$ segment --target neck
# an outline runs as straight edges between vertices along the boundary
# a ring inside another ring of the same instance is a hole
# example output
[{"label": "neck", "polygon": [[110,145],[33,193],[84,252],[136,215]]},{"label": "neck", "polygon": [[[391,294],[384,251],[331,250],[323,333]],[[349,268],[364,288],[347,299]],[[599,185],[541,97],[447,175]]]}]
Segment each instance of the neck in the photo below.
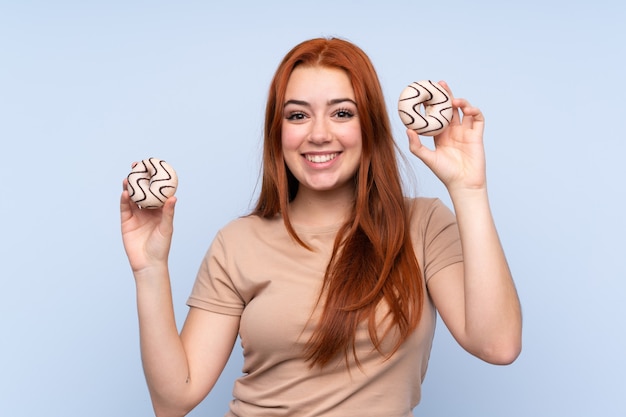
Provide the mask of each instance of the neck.
[{"label": "neck", "polygon": [[301,188],[298,192],[294,200],[290,203],[289,212],[291,221],[294,225],[298,225],[312,227],[321,227],[339,224],[345,221],[349,216],[354,204],[354,192],[353,188],[346,188],[338,190],[328,191],[314,191]]}]

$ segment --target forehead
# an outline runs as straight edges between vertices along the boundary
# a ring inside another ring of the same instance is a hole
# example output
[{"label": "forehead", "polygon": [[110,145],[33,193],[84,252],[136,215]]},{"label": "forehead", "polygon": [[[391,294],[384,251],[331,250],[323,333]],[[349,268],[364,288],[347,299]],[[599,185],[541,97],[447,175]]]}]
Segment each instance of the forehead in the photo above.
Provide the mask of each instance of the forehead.
[{"label": "forehead", "polygon": [[294,69],[289,78],[286,88],[286,100],[298,95],[317,96],[321,95],[342,97],[354,99],[354,93],[350,78],[346,71],[338,68],[315,66],[299,66]]}]

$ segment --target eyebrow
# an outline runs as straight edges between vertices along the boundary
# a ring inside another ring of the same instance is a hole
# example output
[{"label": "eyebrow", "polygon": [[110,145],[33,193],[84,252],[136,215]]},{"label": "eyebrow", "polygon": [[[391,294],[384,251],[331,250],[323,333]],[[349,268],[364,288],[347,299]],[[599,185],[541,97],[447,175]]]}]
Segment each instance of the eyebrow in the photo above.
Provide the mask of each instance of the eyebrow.
[{"label": "eyebrow", "polygon": [[[331,105],[339,104],[345,102],[349,102],[355,105],[356,106],[357,105],[355,101],[349,98],[336,98],[338,99],[333,99],[328,101],[328,104]],[[284,107],[291,104],[305,106],[310,107],[310,103],[307,102],[307,101],[292,99],[291,100],[287,100],[284,104],[283,108]]]}]

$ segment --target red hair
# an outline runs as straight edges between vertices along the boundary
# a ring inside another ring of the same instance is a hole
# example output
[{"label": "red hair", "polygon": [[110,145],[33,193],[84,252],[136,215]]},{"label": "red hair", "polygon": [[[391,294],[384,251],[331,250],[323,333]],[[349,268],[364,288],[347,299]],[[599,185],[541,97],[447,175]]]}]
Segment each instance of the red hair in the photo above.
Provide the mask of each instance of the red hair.
[{"label": "red hair", "polygon": [[[280,213],[288,231],[300,245],[307,246],[297,235],[289,219],[288,205],[298,192],[298,182],[284,163],[281,143],[282,111],[287,83],[292,72],[298,65],[340,68],[348,74],[354,91],[362,134],[362,154],[359,169],[355,176],[354,206],[350,217],[340,229],[335,240],[334,249],[325,274],[321,297],[325,297],[324,307],[305,352],[306,358],[314,365],[324,366],[339,354],[348,355],[351,349],[356,358],[355,337],[358,324],[368,319],[369,334],[374,345],[381,353],[381,335],[389,334],[392,327],[397,327],[398,338],[390,355],[397,350],[419,323],[424,298],[423,279],[414,253],[409,230],[409,214],[404,198],[396,156],[397,149],[393,138],[381,86],[372,63],[364,52],[352,43],[336,38],[328,39],[320,38],[303,42],[292,49],[281,62],[270,85],[265,118],[262,185],[260,195],[253,214],[270,219]],[[388,309],[391,325],[380,333],[376,321],[376,310],[380,303]]]}]

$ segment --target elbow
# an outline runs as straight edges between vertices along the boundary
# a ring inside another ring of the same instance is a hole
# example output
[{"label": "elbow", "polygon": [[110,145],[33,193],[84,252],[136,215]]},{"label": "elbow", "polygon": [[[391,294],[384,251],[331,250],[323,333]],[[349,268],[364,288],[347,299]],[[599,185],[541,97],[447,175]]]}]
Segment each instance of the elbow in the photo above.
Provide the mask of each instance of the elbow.
[{"label": "elbow", "polygon": [[184,410],[168,408],[165,407],[153,406],[155,417],[184,417],[192,410]]},{"label": "elbow", "polygon": [[201,389],[196,388],[190,384],[190,377],[185,380],[184,390],[172,385],[157,390],[149,385],[150,397],[155,417],[185,417],[197,406],[208,393]]},{"label": "elbow", "polygon": [[519,321],[500,326],[495,329],[473,333],[471,339],[473,343],[468,344],[473,347],[470,351],[473,355],[490,364],[497,365],[509,365],[516,361],[520,355],[522,350],[522,330],[521,319]]},{"label": "elbow", "polygon": [[512,364],[519,356],[521,352],[521,348],[517,349],[512,349],[493,352],[483,358],[482,359],[486,362],[495,365],[499,365],[504,366]]},{"label": "elbow", "polygon": [[196,405],[184,405],[174,404],[160,403],[153,399],[152,402],[154,412],[156,417],[184,417],[188,415],[195,406]]},{"label": "elbow", "polygon": [[522,349],[521,338],[516,338],[513,340],[487,345],[482,347],[475,355],[486,362],[495,365],[501,365],[503,366],[512,364],[520,355]]}]

